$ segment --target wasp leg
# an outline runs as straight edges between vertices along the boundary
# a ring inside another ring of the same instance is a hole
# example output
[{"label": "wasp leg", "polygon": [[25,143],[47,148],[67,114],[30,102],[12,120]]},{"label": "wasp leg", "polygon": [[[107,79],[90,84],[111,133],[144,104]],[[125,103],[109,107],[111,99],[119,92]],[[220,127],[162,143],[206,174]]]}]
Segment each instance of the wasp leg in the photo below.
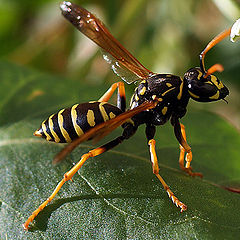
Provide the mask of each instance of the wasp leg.
[{"label": "wasp leg", "polygon": [[187,208],[187,206],[178,199],[170,189],[169,187],[160,175],[159,173],[159,169],[157,157],[155,149],[155,141],[156,140],[152,139],[150,140],[149,140],[148,144],[150,148],[151,161],[153,170],[153,172],[157,177],[160,181],[167,193],[169,197],[176,206],[181,208],[181,212],[185,211]]},{"label": "wasp leg", "polygon": [[116,89],[118,88],[117,107],[119,108],[124,112],[126,109],[126,97],[124,83],[122,82],[118,82],[113,84],[112,85],[108,90],[98,101],[101,102],[108,102],[110,98],[113,94]]},{"label": "wasp leg", "polygon": [[[204,176],[200,173],[196,172],[196,173],[192,171],[191,163],[192,159],[192,154],[191,147],[187,144],[186,140],[186,136],[185,127],[183,124],[180,124],[179,120],[175,120],[173,124],[174,125],[174,129],[175,135],[180,145],[180,153],[179,160],[180,168],[191,176],[197,176],[202,177]],[[186,163],[184,167],[184,156]],[[185,155],[186,152],[186,157]]]},{"label": "wasp leg", "polygon": [[45,208],[48,203],[50,203],[59,191],[65,182],[66,182],[72,179],[72,178],[78,171],[81,168],[85,161],[91,157],[94,157],[103,153],[113,148],[119,144],[124,140],[129,138],[131,136],[136,132],[136,128],[130,125],[128,125],[124,130],[123,134],[115,139],[109,142],[102,146],[92,150],[82,156],[79,162],[71,169],[67,172],[65,173],[63,178],[58,184],[55,189],[47,200],[42,203],[32,214],[23,225],[25,230],[28,230],[29,226],[29,225],[41,211]]}]

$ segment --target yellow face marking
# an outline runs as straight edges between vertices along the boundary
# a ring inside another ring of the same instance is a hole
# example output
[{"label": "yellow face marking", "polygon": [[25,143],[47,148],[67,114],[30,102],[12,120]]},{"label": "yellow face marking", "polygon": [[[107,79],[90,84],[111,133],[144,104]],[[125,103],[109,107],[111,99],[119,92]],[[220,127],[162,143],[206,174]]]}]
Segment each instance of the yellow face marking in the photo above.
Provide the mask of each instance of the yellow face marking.
[{"label": "yellow face marking", "polygon": [[135,98],[135,100],[138,101],[139,99],[138,95],[136,93]]},{"label": "yellow face marking", "polygon": [[163,98],[158,98],[159,103],[160,102],[163,101]]},{"label": "yellow face marking", "polygon": [[218,90],[217,93],[210,97],[208,98],[211,99],[215,99],[215,100],[219,99],[219,96],[220,94]]},{"label": "yellow face marking", "polygon": [[101,102],[99,105],[99,109],[102,116],[104,120],[104,122],[108,121],[109,119],[108,115],[107,114],[103,105],[107,103],[104,102]]},{"label": "yellow face marking", "polygon": [[42,128],[44,133],[46,136],[46,140],[48,141],[52,140],[51,136],[47,133],[46,128],[45,122],[46,122],[45,120],[42,124]]},{"label": "yellow face marking", "polygon": [[52,136],[53,134],[54,140],[56,143],[60,142],[60,139],[53,129],[53,122],[52,118],[54,115],[54,114],[50,116],[48,122],[49,120],[49,128],[51,132]]},{"label": "yellow face marking", "polygon": [[139,83],[141,84],[145,84],[146,82],[146,80],[144,80]]},{"label": "yellow face marking", "polygon": [[63,109],[59,111],[58,114],[58,122],[60,130],[63,136],[66,141],[66,142],[70,142],[72,141],[67,131],[64,129],[63,124],[63,119],[62,112],[66,109]]},{"label": "yellow face marking", "polygon": [[167,112],[168,108],[165,106],[162,110],[162,114],[165,115]]},{"label": "yellow face marking", "polygon": [[200,97],[194,94],[188,90],[189,93],[192,97],[197,99],[200,98]]},{"label": "yellow face marking", "polygon": [[84,133],[83,131],[77,123],[77,113],[76,109],[79,104],[75,104],[71,109],[71,117],[72,121],[75,131],[79,137],[80,136],[84,134]]},{"label": "yellow face marking", "polygon": [[140,92],[140,95],[144,95],[146,91],[146,87],[143,87]]},{"label": "yellow face marking", "polygon": [[178,93],[177,99],[180,100],[182,96],[183,86],[184,83],[182,78],[180,78],[182,82],[181,83],[179,90],[179,95]]},{"label": "yellow face marking", "polygon": [[162,96],[165,96],[166,94],[176,88],[174,87],[173,87],[169,89],[163,93],[162,92]]},{"label": "yellow face marking", "polygon": [[205,82],[205,84],[209,84],[212,85],[214,84],[210,81],[206,81],[208,82]]},{"label": "yellow face marking", "polygon": [[225,88],[224,87],[224,86],[222,82],[220,82],[222,81],[218,82],[216,77],[213,75],[211,75],[211,80],[215,86],[219,89]]},{"label": "yellow face marking", "polygon": [[116,117],[116,115],[112,112],[110,112],[109,115],[110,119],[112,119]]},{"label": "yellow face marking", "polygon": [[93,110],[88,110],[87,115],[87,120],[88,124],[92,127],[95,126],[96,122],[95,124],[95,118]]},{"label": "yellow face marking", "polygon": [[172,87],[172,84],[170,83],[166,83],[167,87]]}]

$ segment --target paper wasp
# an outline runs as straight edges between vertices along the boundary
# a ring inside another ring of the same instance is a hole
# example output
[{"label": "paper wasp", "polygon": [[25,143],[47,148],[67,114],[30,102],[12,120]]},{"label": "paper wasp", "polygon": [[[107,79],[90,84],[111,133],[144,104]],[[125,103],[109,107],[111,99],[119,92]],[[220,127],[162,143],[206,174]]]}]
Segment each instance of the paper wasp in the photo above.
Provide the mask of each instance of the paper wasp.
[{"label": "paper wasp", "polygon": [[[186,113],[186,108],[190,99],[191,98],[199,102],[210,102],[220,100],[224,100],[229,93],[227,87],[216,77],[211,73],[224,70],[221,64],[215,64],[206,71],[204,63],[204,57],[209,50],[223,39],[230,34],[230,29],[226,30],[214,38],[206,47],[200,55],[200,67],[195,67],[190,69],[185,73],[183,78],[170,74],[157,74],[152,72],[146,68],[114,38],[101,21],[85,9],[70,2],[62,2],[61,7],[63,16],[75,26],[80,31],[103,49],[104,53],[104,58],[111,66],[114,72],[126,82],[130,83],[138,81],[140,82],[134,92],[130,102],[130,109],[126,111],[126,101],[124,84],[121,82],[114,83],[104,95],[96,102],[77,104],[70,108],[64,109],[52,115],[40,125],[42,126],[33,134],[49,141],[70,143],[55,157],[54,161],[59,162],[77,146],[83,142],[92,139],[99,139],[105,136],[121,125],[124,131],[120,136],[98,148],[94,149],[83,155],[78,163],[66,173],[49,198],[36,209],[24,224],[24,228],[28,229],[30,224],[38,214],[55,196],[66,181],[71,180],[74,175],[82,166],[87,159],[101,154],[116,146],[132,136],[137,130],[139,125],[146,124],[146,136],[150,151],[150,156],[153,172],[161,182],[169,197],[177,207],[180,207],[181,211],[185,211],[188,207],[178,199],[170,189],[159,173],[158,161],[155,149],[155,142],[154,138],[156,126],[165,124],[169,119],[173,127],[175,135],[180,145],[180,153],[179,162],[181,169],[192,176],[202,176],[201,173],[194,173],[190,165],[192,158],[191,148],[187,143],[186,139],[185,128],[179,121]],[[107,103],[115,91],[118,90],[117,106]],[[186,162],[184,166],[184,157]]]}]

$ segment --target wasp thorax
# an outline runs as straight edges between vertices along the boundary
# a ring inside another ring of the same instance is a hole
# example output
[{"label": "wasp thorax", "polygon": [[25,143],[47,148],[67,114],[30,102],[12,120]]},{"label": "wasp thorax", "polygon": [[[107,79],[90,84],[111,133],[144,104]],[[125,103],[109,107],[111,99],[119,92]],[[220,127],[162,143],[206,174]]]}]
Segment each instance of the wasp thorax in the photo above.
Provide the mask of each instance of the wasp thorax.
[{"label": "wasp thorax", "polygon": [[201,69],[196,67],[189,70],[184,74],[184,78],[187,83],[188,92],[191,98],[192,98],[197,101],[202,102],[207,102],[216,101],[222,99],[223,99],[229,94],[229,90],[227,88],[216,76],[212,75],[210,75],[205,78],[204,79],[204,74]]}]

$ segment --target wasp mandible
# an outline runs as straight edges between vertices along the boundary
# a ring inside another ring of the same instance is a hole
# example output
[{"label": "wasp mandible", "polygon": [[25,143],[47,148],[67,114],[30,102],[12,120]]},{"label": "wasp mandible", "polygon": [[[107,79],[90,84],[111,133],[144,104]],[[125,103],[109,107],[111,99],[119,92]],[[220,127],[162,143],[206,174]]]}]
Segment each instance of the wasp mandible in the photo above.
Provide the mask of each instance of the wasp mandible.
[{"label": "wasp mandible", "polygon": [[[125,90],[123,82],[115,82],[104,95],[97,101],[79,104],[61,110],[44,121],[34,135],[44,138],[48,141],[53,141],[59,143],[69,143],[54,159],[55,163],[60,161],[76,147],[81,143],[88,140],[93,139],[97,140],[104,137],[118,127],[122,126],[123,130],[122,134],[113,140],[103,145],[84,154],[76,165],[66,173],[49,198],[38,207],[27,220],[24,225],[24,229],[28,229],[30,224],[34,219],[56,195],[64,183],[71,179],[82,166],[87,159],[101,154],[116,146],[134,135],[140,125],[146,124],[146,135],[153,172],[162,184],[172,202],[184,212],[188,207],[176,197],[159,173],[158,162],[155,147],[156,142],[154,138],[156,126],[165,124],[169,119],[174,129],[175,136],[180,145],[180,153],[179,162],[181,169],[191,176],[198,176],[203,177],[201,173],[193,172],[191,165],[192,157],[192,151],[186,140],[185,126],[178,121],[186,114],[186,109],[190,99],[200,102],[209,102],[223,100],[229,94],[229,90],[216,76],[212,75],[214,72],[224,70],[221,64],[215,64],[207,70],[205,69],[204,60],[206,54],[209,50],[223,39],[230,34],[230,29],[225,30],[213,39],[200,54],[200,66],[189,69],[182,78],[171,74],[160,74],[154,73],[146,68],[127,50],[116,40],[102,22],[91,13],[85,9],[73,3],[65,1],[60,6],[63,16],[77,28],[81,32],[97,44],[104,51],[103,56],[106,61],[111,65],[112,70],[126,82],[130,84],[139,81],[130,101],[129,110],[126,110],[126,101]],[[107,102],[110,98],[117,89],[117,107]]]}]

